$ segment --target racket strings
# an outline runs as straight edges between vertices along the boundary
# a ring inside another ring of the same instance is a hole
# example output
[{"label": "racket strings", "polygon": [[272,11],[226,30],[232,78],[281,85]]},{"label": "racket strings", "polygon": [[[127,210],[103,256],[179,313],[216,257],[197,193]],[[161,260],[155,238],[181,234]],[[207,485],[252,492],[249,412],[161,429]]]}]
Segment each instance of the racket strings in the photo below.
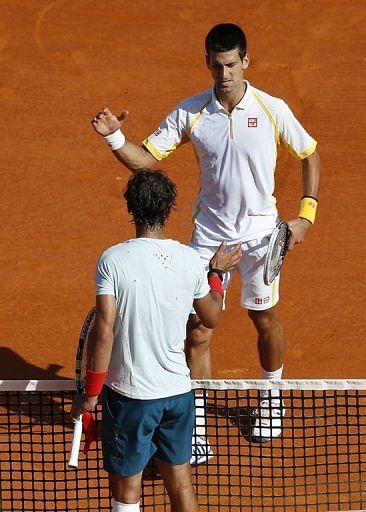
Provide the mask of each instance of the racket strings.
[{"label": "racket strings", "polygon": [[95,307],[90,310],[84,322],[80,335],[79,342],[76,359],[75,371],[75,375],[78,392],[80,394],[84,393],[88,351],[88,339],[89,335],[94,323],[95,317]]},{"label": "racket strings", "polygon": [[285,225],[280,228],[272,250],[272,255],[269,264],[270,283],[277,275],[282,265],[284,257],[286,253],[288,247],[289,237],[289,232],[288,227]]}]

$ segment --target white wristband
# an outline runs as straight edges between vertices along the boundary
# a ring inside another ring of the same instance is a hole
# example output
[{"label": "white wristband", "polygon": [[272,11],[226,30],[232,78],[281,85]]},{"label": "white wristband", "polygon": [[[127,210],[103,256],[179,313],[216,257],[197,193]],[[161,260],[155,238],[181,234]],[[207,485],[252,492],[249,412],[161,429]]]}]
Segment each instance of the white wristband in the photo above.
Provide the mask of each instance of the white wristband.
[{"label": "white wristband", "polygon": [[126,140],[124,135],[119,128],[118,130],[109,135],[105,136],[104,138],[107,143],[111,149],[111,150],[115,151],[119,149],[124,145],[125,141]]}]

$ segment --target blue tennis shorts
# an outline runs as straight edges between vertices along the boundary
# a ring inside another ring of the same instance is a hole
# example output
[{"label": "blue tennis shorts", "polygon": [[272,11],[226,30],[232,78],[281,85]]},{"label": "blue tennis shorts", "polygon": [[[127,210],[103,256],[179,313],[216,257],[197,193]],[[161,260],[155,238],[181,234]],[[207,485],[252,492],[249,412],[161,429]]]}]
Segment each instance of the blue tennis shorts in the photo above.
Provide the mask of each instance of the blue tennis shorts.
[{"label": "blue tennis shorts", "polygon": [[193,391],[178,395],[161,399],[141,400],[128,398],[116,392],[105,386],[103,397],[103,426],[102,431],[104,466],[107,471],[118,476],[131,476],[143,471],[152,456],[173,465],[184,464],[190,460],[192,451],[192,437],[195,414]]}]

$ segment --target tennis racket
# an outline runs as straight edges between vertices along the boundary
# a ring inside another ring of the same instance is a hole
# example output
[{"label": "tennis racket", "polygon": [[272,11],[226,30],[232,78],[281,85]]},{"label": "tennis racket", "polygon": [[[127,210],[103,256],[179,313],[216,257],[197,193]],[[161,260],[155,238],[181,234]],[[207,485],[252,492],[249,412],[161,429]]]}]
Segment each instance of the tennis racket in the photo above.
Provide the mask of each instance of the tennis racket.
[{"label": "tennis racket", "polygon": [[[88,337],[95,319],[95,307],[93,307],[86,316],[80,334],[76,357],[75,376],[77,392],[78,395],[82,395],[85,390],[85,380],[87,360],[87,353]],[[68,466],[76,468],[78,465],[78,459],[81,439],[82,431],[82,415],[79,419],[73,420],[74,424],[74,427],[72,444]]]},{"label": "tennis racket", "polygon": [[279,273],[287,251],[291,234],[291,231],[287,223],[282,221],[278,225],[274,230],[271,236],[268,247],[264,267],[264,283],[269,286],[275,279]]}]

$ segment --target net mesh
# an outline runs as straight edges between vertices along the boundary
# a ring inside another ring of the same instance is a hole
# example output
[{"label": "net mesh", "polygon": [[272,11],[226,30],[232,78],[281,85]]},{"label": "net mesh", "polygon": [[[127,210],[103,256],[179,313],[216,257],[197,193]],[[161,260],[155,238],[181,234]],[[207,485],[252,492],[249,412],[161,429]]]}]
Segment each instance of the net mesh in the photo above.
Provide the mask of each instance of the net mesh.
[{"label": "net mesh", "polygon": [[[193,479],[201,511],[325,511],[364,510],[366,505],[366,381],[280,381],[271,387],[279,388],[286,413],[282,421],[281,435],[265,443],[255,443],[250,436],[253,428],[266,381],[195,382],[196,394],[204,404],[207,438],[213,453],[208,463],[192,467]],[[103,470],[101,442],[94,444],[86,457],[81,452],[77,471],[67,467],[73,427],[69,415],[75,384],[71,381],[40,381],[26,384],[11,380],[0,384],[0,462],[1,478],[0,511],[111,511],[107,474]],[[143,510],[170,511],[169,502],[155,466],[152,462],[145,470],[141,503]],[[97,417],[100,426],[101,412],[98,406]]]}]

